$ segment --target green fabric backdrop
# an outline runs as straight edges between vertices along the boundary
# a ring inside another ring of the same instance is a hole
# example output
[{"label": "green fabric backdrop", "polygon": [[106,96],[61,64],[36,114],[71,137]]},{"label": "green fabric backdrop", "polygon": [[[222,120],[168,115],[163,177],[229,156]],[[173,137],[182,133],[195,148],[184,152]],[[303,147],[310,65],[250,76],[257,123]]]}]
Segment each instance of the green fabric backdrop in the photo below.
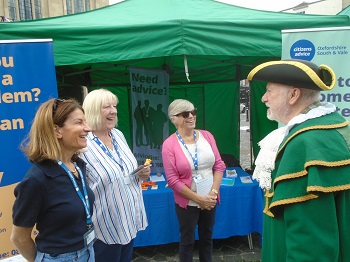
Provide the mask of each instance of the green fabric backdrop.
[{"label": "green fabric backdrop", "polygon": [[261,99],[264,94],[266,90],[266,83],[260,82],[251,82],[250,92],[250,96],[251,130],[252,141],[256,141],[252,144],[253,148],[254,157],[256,158],[257,154],[258,154],[259,150],[258,142],[264,138],[270,132],[278,127],[278,123],[276,121],[272,121],[268,120],[266,116],[267,112],[267,108],[264,103],[261,102]]},{"label": "green fabric backdrop", "polygon": [[[240,154],[239,145],[239,121],[240,114],[239,109],[239,87],[237,83],[217,83],[215,84],[187,85],[171,86],[169,94],[169,104],[175,99],[181,98],[186,99],[192,102],[198,110],[196,128],[201,129],[205,129],[211,132],[215,136],[220,153],[233,154],[239,159]],[[124,134],[130,146],[132,146],[132,123],[130,91],[130,87],[126,86],[118,87],[105,87],[114,93],[118,96],[119,102],[117,107],[118,111],[118,127]],[[169,133],[171,134],[176,131],[174,126],[169,120]]]}]

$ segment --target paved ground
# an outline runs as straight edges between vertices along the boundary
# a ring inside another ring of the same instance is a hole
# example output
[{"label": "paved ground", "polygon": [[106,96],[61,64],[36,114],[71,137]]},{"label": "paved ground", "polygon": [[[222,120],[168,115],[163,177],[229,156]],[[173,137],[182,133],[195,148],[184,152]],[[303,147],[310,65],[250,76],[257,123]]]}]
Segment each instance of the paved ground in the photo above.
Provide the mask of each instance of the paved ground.
[{"label": "paved ground", "polygon": [[[260,261],[261,256],[260,235],[256,233],[252,234],[253,244],[254,248],[250,250],[248,245],[248,241],[247,236],[238,236],[227,238],[229,239],[214,240],[213,257],[213,262],[225,261],[226,262],[246,262],[250,261],[252,262],[256,262]],[[178,243],[164,245],[144,247],[138,248],[134,248],[133,262],[157,261],[164,262],[179,262],[178,253]],[[196,262],[199,261],[198,256],[198,247],[195,245],[194,260],[192,261]]]},{"label": "paved ground", "polygon": [[[250,139],[249,124],[250,126],[249,117],[249,111],[244,113],[240,113],[240,163],[243,169],[250,169],[251,167],[251,154],[250,143]],[[247,115],[248,112],[248,116]]]},{"label": "paved ground", "polygon": [[[226,262],[255,262],[260,261],[261,256],[260,235],[254,232],[252,235],[254,249],[249,249],[247,236],[236,236],[228,238],[229,239],[214,240],[213,262],[225,261]],[[171,244],[155,246],[141,247],[134,249],[133,262],[153,261],[168,262],[175,262],[179,261],[178,254],[178,243],[173,243]],[[250,169],[251,164],[250,155],[250,147],[249,116],[248,118],[245,112],[241,114],[241,133],[240,131],[241,146],[240,144],[241,152],[240,162],[243,169]],[[195,245],[194,262],[199,261],[198,256],[198,249]]]}]

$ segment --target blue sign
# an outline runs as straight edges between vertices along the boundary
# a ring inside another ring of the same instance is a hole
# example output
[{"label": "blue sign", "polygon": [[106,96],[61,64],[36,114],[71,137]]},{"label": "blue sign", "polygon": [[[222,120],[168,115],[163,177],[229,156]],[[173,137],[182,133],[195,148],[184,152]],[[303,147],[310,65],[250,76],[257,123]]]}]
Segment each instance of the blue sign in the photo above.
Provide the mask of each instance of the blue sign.
[{"label": "blue sign", "polygon": [[1,78],[0,91],[0,140],[1,150],[0,173],[0,188],[21,181],[30,165],[27,159],[20,149],[20,145],[29,132],[33,118],[39,105],[51,98],[57,97],[57,88],[53,54],[53,45],[50,39],[46,40],[26,40],[17,42],[11,41],[0,41],[0,74]]},{"label": "blue sign", "polygon": [[315,48],[314,44],[311,41],[303,39],[297,41],[291,46],[290,51],[290,57],[294,59],[298,59],[302,60],[311,61],[315,55]]}]

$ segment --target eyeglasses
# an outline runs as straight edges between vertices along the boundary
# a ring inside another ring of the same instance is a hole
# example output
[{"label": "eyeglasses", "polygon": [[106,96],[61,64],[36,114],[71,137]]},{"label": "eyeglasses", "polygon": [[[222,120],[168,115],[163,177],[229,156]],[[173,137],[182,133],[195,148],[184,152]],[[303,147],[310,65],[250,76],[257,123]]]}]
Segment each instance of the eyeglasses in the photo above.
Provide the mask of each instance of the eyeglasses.
[{"label": "eyeglasses", "polygon": [[60,99],[58,98],[54,100],[53,107],[53,115],[54,115],[59,105],[65,101],[64,99]]},{"label": "eyeglasses", "polygon": [[188,111],[182,112],[174,116],[180,116],[180,115],[184,118],[188,118],[190,113],[193,115],[191,116],[196,116],[197,112],[197,110],[195,107],[192,111]]}]

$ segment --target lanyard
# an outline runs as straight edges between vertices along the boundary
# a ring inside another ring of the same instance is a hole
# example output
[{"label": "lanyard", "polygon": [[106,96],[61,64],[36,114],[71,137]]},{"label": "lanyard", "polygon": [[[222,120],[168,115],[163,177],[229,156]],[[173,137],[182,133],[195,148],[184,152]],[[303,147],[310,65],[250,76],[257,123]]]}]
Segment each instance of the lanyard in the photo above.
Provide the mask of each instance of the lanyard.
[{"label": "lanyard", "polygon": [[195,150],[195,154],[193,157],[192,155],[178,131],[176,131],[176,134],[178,138],[185,148],[189,153],[193,161],[194,166],[195,170],[198,170],[198,156],[197,151],[198,153],[196,138],[196,131],[194,131]]},{"label": "lanyard", "polygon": [[61,160],[57,160],[57,163],[65,170],[69,177],[78,195],[83,203],[85,209],[86,215],[87,218],[86,218],[88,229],[90,229],[92,225],[92,222],[90,210],[90,205],[89,203],[87,191],[85,183],[84,178],[80,169],[73,161],[73,163],[80,176],[81,182],[82,180],[82,185],[84,196],[83,196],[81,191],[76,182],[73,175],[69,169],[67,167]]},{"label": "lanyard", "polygon": [[109,157],[117,163],[120,167],[123,173],[124,173],[123,162],[123,161],[120,154],[118,145],[116,141],[113,136],[111,136],[113,147],[114,145],[114,149],[115,149],[120,160],[121,161],[117,161],[117,159],[115,159],[111,153],[105,146],[97,136],[95,136],[94,139],[96,142]]}]

